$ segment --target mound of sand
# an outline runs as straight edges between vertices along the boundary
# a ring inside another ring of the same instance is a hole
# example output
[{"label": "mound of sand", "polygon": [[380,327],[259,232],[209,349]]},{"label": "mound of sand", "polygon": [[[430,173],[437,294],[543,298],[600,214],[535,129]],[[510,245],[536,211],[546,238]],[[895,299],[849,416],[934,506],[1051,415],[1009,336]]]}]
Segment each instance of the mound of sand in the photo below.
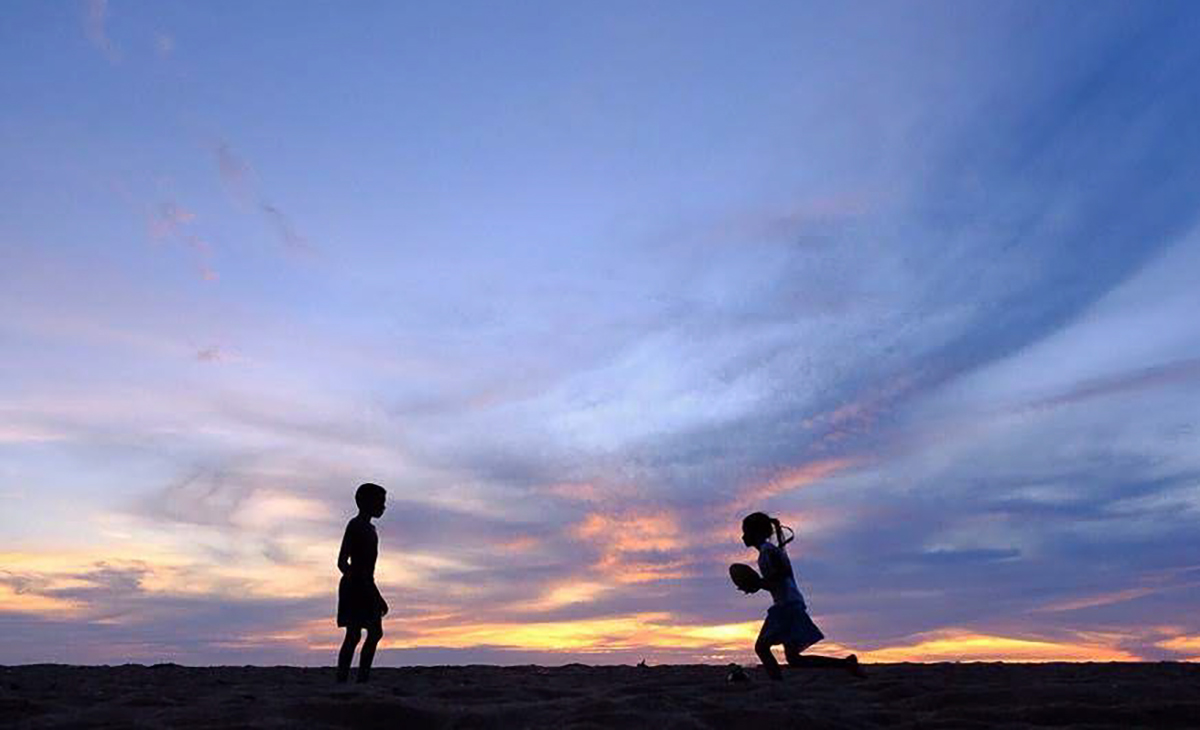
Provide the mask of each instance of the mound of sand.
[{"label": "mound of sand", "polygon": [[596,667],[573,665],[555,668],[478,666],[377,669],[368,685],[335,685],[332,669],[229,667],[193,668],[174,665],[101,667],[42,665],[0,668],[0,728],[74,727],[280,728],[287,727],[374,728],[735,728],[989,728],[993,727],[1156,728],[1200,728],[1200,665],[1164,664],[997,664],[869,665],[870,677],[860,681],[836,671],[791,670],[783,683],[771,683],[754,667],[746,683],[727,683],[724,666]]}]

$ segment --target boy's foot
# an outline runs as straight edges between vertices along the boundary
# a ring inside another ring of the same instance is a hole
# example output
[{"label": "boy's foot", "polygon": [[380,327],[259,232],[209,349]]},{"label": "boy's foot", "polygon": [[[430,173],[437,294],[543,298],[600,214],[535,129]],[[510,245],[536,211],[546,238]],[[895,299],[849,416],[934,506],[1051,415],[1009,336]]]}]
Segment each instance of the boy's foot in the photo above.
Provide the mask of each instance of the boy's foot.
[{"label": "boy's foot", "polygon": [[850,654],[845,660],[847,664],[847,670],[854,676],[858,678],[865,678],[867,675],[865,671],[858,662],[858,657],[854,654]]}]

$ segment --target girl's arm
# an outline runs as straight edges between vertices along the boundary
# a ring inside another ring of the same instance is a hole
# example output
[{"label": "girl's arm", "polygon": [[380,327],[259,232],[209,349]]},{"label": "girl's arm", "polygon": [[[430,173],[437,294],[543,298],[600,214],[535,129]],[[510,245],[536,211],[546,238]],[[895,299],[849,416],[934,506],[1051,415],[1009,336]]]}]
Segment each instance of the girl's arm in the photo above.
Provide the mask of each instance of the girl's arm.
[{"label": "girl's arm", "polygon": [[777,554],[774,550],[762,552],[762,559],[760,562],[760,568],[763,586],[769,590],[773,587],[784,577],[782,567]]}]

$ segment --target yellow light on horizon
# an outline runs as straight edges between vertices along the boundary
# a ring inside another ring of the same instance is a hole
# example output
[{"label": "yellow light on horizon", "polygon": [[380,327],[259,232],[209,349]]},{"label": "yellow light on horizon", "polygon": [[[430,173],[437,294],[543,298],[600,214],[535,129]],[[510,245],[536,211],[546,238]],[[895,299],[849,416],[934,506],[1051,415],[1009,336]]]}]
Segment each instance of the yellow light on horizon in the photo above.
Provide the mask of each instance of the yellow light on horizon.
[{"label": "yellow light on horizon", "polygon": [[1076,643],[1017,638],[975,633],[954,628],[920,635],[915,643],[860,652],[860,659],[871,662],[944,662],[967,661],[1012,661],[1033,663],[1067,661],[1139,661],[1138,657],[1115,647],[1093,642]]}]

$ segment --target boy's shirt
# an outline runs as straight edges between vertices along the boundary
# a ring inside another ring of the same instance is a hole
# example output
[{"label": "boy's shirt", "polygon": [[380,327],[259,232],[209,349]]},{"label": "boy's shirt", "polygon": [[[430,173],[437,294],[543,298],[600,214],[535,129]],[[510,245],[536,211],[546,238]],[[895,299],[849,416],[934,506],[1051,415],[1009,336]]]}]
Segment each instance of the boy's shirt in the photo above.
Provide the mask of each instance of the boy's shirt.
[{"label": "boy's shirt", "polygon": [[758,566],[765,585],[772,595],[774,604],[798,603],[804,606],[804,601],[796,583],[789,557],[784,549],[772,543],[768,542],[761,547],[758,558]]},{"label": "boy's shirt", "polygon": [[351,518],[347,525],[344,537],[344,543],[350,558],[350,567],[349,576],[356,579],[373,581],[374,569],[378,554],[378,537],[375,527],[370,522],[359,517]]}]

